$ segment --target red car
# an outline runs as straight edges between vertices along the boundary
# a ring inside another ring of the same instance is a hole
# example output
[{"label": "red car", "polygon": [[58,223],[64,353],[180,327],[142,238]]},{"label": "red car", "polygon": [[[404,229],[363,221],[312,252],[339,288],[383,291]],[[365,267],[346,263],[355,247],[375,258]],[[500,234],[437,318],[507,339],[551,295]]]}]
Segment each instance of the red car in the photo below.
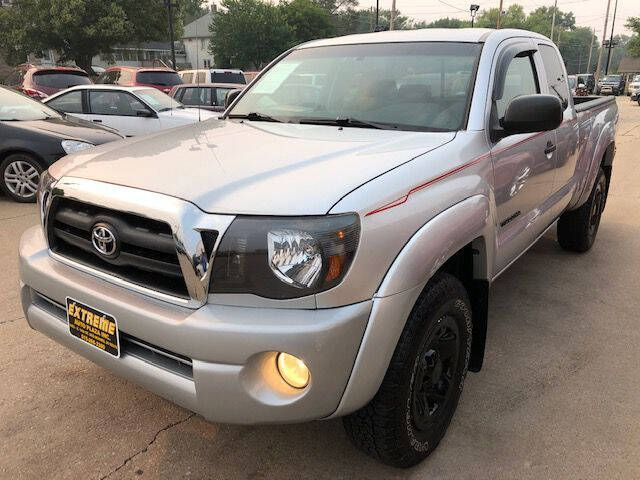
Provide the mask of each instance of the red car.
[{"label": "red car", "polygon": [[106,69],[96,80],[96,84],[109,84],[125,86],[146,86],[156,88],[168,94],[173,86],[183,83],[178,73],[174,70],[167,68],[151,68],[120,66],[113,66]]},{"label": "red car", "polygon": [[90,84],[92,83],[86,71],[78,67],[24,64],[17,67],[9,76],[5,81],[5,84],[28,95],[33,98],[40,100],[60,91],[76,85]]}]

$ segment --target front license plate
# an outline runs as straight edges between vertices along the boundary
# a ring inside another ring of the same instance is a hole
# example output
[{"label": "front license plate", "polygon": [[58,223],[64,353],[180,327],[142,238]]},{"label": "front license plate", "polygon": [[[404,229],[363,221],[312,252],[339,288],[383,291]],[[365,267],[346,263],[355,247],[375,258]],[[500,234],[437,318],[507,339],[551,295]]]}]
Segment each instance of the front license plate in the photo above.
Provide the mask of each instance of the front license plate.
[{"label": "front license plate", "polygon": [[67,317],[70,334],[91,345],[116,357],[120,357],[118,328],[116,319],[112,316],[71,298],[66,297]]}]

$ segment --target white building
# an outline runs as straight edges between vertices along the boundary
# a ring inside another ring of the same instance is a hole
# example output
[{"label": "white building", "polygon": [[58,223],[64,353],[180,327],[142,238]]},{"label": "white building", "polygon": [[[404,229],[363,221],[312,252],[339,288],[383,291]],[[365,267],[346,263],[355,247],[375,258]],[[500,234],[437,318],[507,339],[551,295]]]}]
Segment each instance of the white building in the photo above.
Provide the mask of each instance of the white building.
[{"label": "white building", "polygon": [[211,35],[209,28],[215,11],[213,11],[184,26],[183,42],[186,54],[186,61],[191,64],[191,68],[210,68],[214,66],[214,58],[208,49]]}]

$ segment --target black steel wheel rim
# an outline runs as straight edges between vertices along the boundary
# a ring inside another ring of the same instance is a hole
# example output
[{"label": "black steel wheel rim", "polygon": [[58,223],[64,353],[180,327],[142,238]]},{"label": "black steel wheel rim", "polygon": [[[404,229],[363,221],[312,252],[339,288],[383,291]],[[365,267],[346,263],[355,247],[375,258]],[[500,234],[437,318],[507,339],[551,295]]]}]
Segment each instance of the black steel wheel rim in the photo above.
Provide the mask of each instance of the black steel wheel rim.
[{"label": "black steel wheel rim", "polygon": [[588,232],[589,236],[593,236],[597,230],[599,224],[605,198],[604,194],[604,190],[603,181],[599,181],[594,192],[594,196],[593,201],[591,208],[589,220]]},{"label": "black steel wheel rim", "polygon": [[446,405],[455,387],[454,378],[460,356],[460,337],[458,327],[454,318],[450,316],[442,316],[430,331],[421,349],[417,362],[412,391],[411,406],[413,423],[419,431],[429,430],[439,423],[446,414]]}]

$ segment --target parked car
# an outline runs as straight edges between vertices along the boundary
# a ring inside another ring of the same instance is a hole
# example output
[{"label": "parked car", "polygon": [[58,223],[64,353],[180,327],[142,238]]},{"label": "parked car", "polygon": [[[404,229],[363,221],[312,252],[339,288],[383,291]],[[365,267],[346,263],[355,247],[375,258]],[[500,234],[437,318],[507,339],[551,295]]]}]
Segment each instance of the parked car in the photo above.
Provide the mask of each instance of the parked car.
[{"label": "parked car", "polygon": [[584,96],[588,95],[588,90],[585,84],[580,82],[581,77],[574,75],[568,75],[567,79],[568,83],[572,96]]},{"label": "parked car", "polygon": [[[77,353],[213,421],[243,424],[293,422],[342,417],[351,441],[374,458],[401,468],[417,464],[437,447],[454,415],[468,370],[479,371],[483,362],[490,284],[556,223],[559,245],[570,252],[586,252],[594,244],[611,177],[618,112],[614,98],[570,97],[563,59],[554,43],[544,36],[523,30],[425,29],[363,34],[308,42],[283,54],[229,105],[221,121],[180,128],[133,142],[67,157],[50,168],[39,192],[43,223],[25,232],[20,243],[21,299],[28,324]],[[288,78],[303,73],[327,74],[322,84],[290,89]]]},{"label": "parked car", "polygon": [[216,112],[222,112],[225,108],[225,101],[228,93],[235,90],[242,90],[246,86],[238,84],[214,84],[184,84],[173,87],[169,95],[177,100],[185,106],[199,107]]},{"label": "parked car", "polygon": [[632,101],[639,100],[640,100],[640,75],[635,75],[632,80],[629,84],[629,92]]},{"label": "parked car", "polygon": [[198,69],[194,70],[185,70],[178,72],[184,83],[216,83],[237,84],[241,84],[243,85],[247,83],[246,79],[242,70],[222,69]]},{"label": "parked car", "polygon": [[616,96],[622,94],[625,89],[625,81],[623,75],[606,75],[598,82],[596,90],[596,94],[603,95],[607,95],[611,94]]},{"label": "parked car", "polygon": [[119,66],[107,67],[104,72],[97,77],[96,84],[116,85],[125,86],[143,86],[156,88],[165,93],[169,93],[172,87],[183,82],[178,73],[174,70],[167,68],[148,68]]},{"label": "parked car", "polygon": [[28,64],[17,67],[9,76],[4,83],[9,86],[28,95],[33,98],[41,100],[50,95],[75,85],[83,85],[92,83],[87,73],[83,70],[77,67],[59,66],[39,66]]},{"label": "parked car", "polygon": [[5,87],[0,87],[0,189],[10,198],[19,202],[33,202],[40,177],[40,173],[64,155],[87,149],[89,147],[124,138],[114,131],[84,121],[61,115],[45,105],[23,94]]},{"label": "parked car", "polygon": [[594,93],[595,85],[595,77],[593,74],[589,73],[579,73],[578,75],[577,73],[578,79],[578,83],[583,83],[587,87],[587,91],[589,95]]},{"label": "parked car", "polygon": [[167,95],[155,89],[147,87],[125,87],[109,85],[89,85],[75,87],[47,98],[44,102],[51,107],[61,112],[115,129],[125,136],[132,136],[144,134],[193,123],[215,117],[211,112],[205,111],[200,112],[196,109],[186,108],[179,102]]}]

